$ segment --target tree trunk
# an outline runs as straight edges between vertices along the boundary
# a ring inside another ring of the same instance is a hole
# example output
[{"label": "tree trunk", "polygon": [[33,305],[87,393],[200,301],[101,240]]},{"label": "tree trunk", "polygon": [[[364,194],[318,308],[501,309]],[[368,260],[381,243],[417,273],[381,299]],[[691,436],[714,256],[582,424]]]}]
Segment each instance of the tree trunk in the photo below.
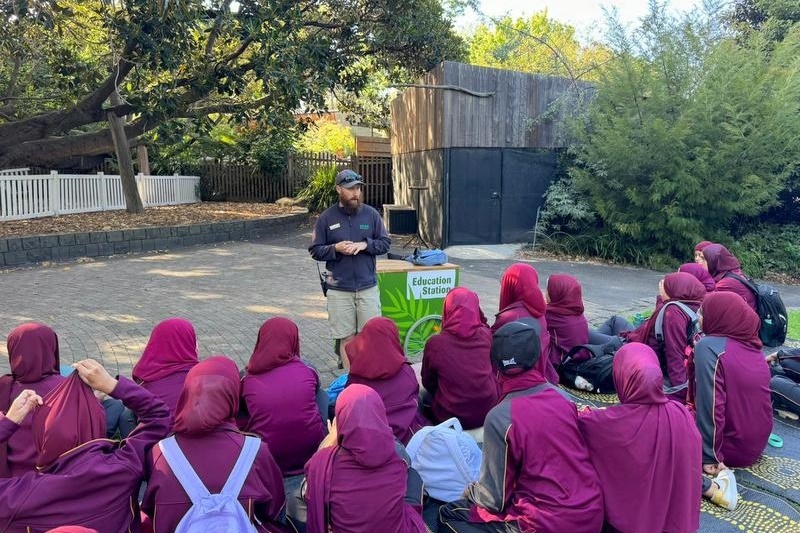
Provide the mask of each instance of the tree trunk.
[{"label": "tree trunk", "polygon": [[140,173],[146,176],[150,176],[150,170],[148,152],[147,145],[141,144],[136,147],[137,149],[138,169]]},{"label": "tree trunk", "polygon": [[[124,118],[118,116],[113,112],[108,112],[108,120],[116,153],[119,166],[122,186],[125,199],[127,212],[136,214],[144,212],[144,207],[138,189],[136,182],[135,177],[128,139],[125,131]],[[117,106],[121,105],[121,100],[117,91],[111,93],[110,99],[113,106]]]}]

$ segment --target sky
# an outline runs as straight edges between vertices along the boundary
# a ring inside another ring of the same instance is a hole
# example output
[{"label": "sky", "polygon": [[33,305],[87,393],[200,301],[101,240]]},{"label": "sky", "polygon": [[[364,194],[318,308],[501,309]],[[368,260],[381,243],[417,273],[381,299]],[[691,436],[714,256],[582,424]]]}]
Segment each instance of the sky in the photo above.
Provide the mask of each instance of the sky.
[{"label": "sky", "polygon": [[[600,37],[605,26],[603,8],[613,6],[617,8],[620,20],[627,25],[634,24],[648,12],[648,0],[482,0],[481,9],[487,16],[496,17],[508,14],[515,18],[529,15],[547,8],[549,16],[558,21],[567,23],[575,27],[581,40],[586,41]],[[669,5],[671,10],[678,12],[687,11],[702,4],[702,0],[670,0]],[[482,20],[473,12],[469,11],[457,21],[457,27],[468,30]]]}]

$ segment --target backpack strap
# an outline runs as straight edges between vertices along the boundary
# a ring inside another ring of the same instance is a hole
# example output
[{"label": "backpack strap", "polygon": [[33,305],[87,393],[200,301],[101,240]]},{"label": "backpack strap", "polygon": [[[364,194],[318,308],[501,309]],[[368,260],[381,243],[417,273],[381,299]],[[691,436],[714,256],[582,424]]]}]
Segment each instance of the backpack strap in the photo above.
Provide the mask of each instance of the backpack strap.
[{"label": "backpack strap", "polygon": [[654,329],[655,337],[660,344],[664,341],[663,328],[664,317],[666,309],[671,305],[678,307],[690,320],[692,322],[697,322],[697,313],[681,301],[668,301],[661,309],[656,318]]},{"label": "backpack strap", "polygon": [[451,418],[435,426],[425,426],[415,433],[414,434],[408,443],[405,448],[412,461],[416,455],[422,443],[429,434],[436,429],[452,427],[458,431],[462,431],[461,425],[457,418]]},{"label": "backpack strap", "polygon": [[238,497],[247,478],[260,448],[261,442],[259,438],[251,436],[246,436],[245,441],[238,458],[220,494],[228,495],[234,499]]},{"label": "backpack strap", "polygon": [[735,279],[744,285],[753,292],[757,298],[759,293],[756,284],[746,277],[740,276],[731,272],[727,272],[723,277],[723,279],[729,277]]},{"label": "backpack strap", "polygon": [[209,497],[210,493],[185,456],[177,442],[175,436],[172,436],[159,442],[159,447],[164,457],[176,478],[189,497],[193,505],[198,505],[203,499]]}]

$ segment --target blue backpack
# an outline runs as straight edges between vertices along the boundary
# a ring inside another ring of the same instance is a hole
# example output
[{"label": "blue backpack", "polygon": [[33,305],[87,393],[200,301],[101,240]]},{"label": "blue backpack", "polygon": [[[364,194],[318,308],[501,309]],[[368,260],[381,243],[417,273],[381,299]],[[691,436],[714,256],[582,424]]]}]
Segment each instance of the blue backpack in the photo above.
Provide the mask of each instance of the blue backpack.
[{"label": "blue backpack", "polygon": [[405,258],[405,260],[409,261],[415,265],[420,266],[432,266],[441,265],[447,263],[448,258],[444,251],[438,248],[429,250],[420,250],[416,248],[413,254]]},{"label": "blue backpack", "polygon": [[191,500],[192,505],[177,525],[174,533],[216,533],[220,532],[243,533],[258,533],[238,498],[258,452],[260,448],[261,440],[255,437],[245,437],[244,445],[236,462],[221,492],[217,494],[211,494],[188,462],[174,436],[163,440],[159,444],[162,453],[173,473]]}]

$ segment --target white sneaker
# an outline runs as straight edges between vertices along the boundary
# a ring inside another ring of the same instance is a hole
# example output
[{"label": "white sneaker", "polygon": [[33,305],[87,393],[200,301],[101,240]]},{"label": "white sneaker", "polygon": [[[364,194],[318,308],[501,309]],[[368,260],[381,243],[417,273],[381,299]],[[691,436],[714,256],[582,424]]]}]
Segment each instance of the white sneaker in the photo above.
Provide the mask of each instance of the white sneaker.
[{"label": "white sneaker", "polygon": [[580,390],[593,391],[594,389],[591,383],[581,376],[577,376],[574,382],[576,389]]},{"label": "white sneaker", "polygon": [[736,480],[733,471],[729,469],[721,470],[713,480],[720,488],[711,496],[711,502],[730,511],[734,511],[738,503],[738,493]]}]

